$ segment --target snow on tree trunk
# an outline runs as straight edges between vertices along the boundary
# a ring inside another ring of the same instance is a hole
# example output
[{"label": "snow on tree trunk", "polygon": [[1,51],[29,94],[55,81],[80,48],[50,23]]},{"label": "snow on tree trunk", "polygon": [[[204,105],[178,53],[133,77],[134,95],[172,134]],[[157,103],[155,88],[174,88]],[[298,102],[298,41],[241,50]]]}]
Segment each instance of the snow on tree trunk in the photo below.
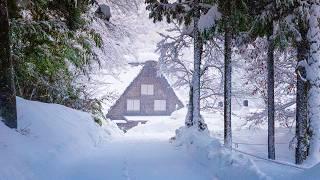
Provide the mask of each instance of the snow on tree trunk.
[{"label": "snow on tree trunk", "polygon": [[232,33],[231,22],[230,18],[231,10],[230,6],[226,5],[226,8],[224,16],[224,21],[225,25],[224,26],[225,38],[224,55],[225,60],[224,77],[224,143],[226,147],[231,148],[232,146],[232,139],[231,118],[231,78],[232,68],[231,61],[232,51],[231,47],[232,43]]},{"label": "snow on tree trunk", "polygon": [[9,25],[7,4],[7,0],[0,0],[0,120],[1,116],[7,126],[13,128],[17,128],[17,123],[16,102],[16,98],[14,84],[12,63],[10,55],[9,29]]},{"label": "snow on tree trunk", "polygon": [[189,97],[188,110],[185,121],[185,125],[188,127],[190,127],[194,125],[193,120],[193,88],[191,84],[190,86]]},{"label": "snow on tree trunk", "polygon": [[297,81],[296,104],[296,138],[297,142],[295,152],[295,160],[296,164],[301,164],[306,159],[307,155],[307,150],[309,145],[308,142],[309,137],[307,133],[308,125],[307,97],[308,89],[308,84],[306,81],[306,70],[303,66],[299,66],[299,64],[306,61],[308,49],[307,29],[303,23],[299,22],[299,28],[301,39],[297,44],[297,55],[298,65],[296,70],[297,76]]},{"label": "snow on tree trunk", "polygon": [[193,84],[193,119],[194,125],[198,126],[198,130],[202,131],[207,129],[207,126],[201,116],[200,111],[200,80],[201,74],[200,76],[201,66],[201,60],[203,45],[203,41],[199,31],[198,26],[200,15],[199,0],[195,0],[194,3],[194,14],[193,18],[194,24],[194,28],[193,32],[194,38],[194,69],[192,82]]},{"label": "snow on tree trunk", "polygon": [[312,135],[310,145],[309,155],[309,160],[317,164],[320,160],[320,100],[320,0],[315,0],[310,2],[310,6],[308,22],[309,28],[307,36],[310,48],[308,56],[307,76],[308,82],[309,80],[310,88],[308,94],[308,116],[310,123],[310,128]]},{"label": "snow on tree trunk", "polygon": [[268,158],[271,159],[275,159],[275,135],[274,124],[274,120],[275,114],[274,116],[275,111],[274,102],[274,41],[272,36],[273,28],[270,28],[270,34],[268,37],[268,49],[267,66],[268,76],[267,81],[268,89],[267,87],[268,101]]}]

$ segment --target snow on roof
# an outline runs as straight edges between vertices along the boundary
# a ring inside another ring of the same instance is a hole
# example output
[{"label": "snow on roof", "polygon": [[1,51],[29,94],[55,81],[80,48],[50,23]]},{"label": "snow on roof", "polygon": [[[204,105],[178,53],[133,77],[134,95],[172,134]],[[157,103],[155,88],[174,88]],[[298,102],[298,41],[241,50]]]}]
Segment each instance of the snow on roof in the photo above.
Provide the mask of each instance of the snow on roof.
[{"label": "snow on roof", "polygon": [[127,123],[127,121],[125,120],[111,120],[115,123]]},{"label": "snow on roof", "polygon": [[110,88],[115,91],[120,95],[122,94],[129,85],[137,76],[138,75],[142,68],[142,66],[134,66],[128,65],[124,67],[124,69],[115,77],[111,77],[108,81],[110,84]]}]

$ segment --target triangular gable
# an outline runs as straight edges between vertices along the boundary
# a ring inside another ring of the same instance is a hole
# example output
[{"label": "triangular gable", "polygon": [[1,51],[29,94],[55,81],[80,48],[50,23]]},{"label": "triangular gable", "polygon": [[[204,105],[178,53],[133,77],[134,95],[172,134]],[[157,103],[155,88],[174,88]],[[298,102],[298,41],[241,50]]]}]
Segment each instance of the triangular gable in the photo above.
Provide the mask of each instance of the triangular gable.
[{"label": "triangular gable", "polygon": [[[167,80],[164,76],[158,73],[157,72],[157,62],[153,61],[147,61],[142,69],[139,73],[129,85],[125,90],[123,93],[115,103],[110,109],[107,115],[108,118],[113,119],[119,120],[120,119],[125,119],[126,111],[125,104],[128,97],[133,96],[136,98],[140,98],[144,99],[139,95],[140,91],[138,87],[139,86],[143,83],[144,83],[144,80],[149,81],[155,82],[157,87],[160,87],[160,91],[165,91],[168,101],[168,106],[170,106],[168,110],[167,114],[172,112],[173,110],[172,103],[176,103],[179,109],[183,107],[183,105],[175,93],[173,89]],[[136,115],[141,115],[141,116],[145,115],[149,116],[150,115],[158,115],[156,114],[152,114],[152,112],[143,114],[141,110],[141,114],[137,113]],[[152,98],[157,99],[156,95]],[[136,91],[134,92],[129,92],[131,91]],[[159,91],[159,89],[156,90]]]}]

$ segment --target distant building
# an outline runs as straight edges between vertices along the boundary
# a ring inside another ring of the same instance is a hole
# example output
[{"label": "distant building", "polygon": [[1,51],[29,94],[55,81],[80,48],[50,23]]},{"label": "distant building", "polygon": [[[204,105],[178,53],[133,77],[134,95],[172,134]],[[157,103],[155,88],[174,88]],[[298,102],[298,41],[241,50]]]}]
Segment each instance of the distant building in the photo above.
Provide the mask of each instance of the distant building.
[{"label": "distant building", "polygon": [[131,121],[126,118],[126,116],[169,116],[173,112],[183,107],[183,105],[176,95],[174,91],[164,76],[158,73],[157,68],[157,62],[153,61],[147,61],[139,74],[131,83],[120,97],[116,102],[110,109],[106,117],[113,120],[117,123],[119,127],[125,130],[129,129],[135,126],[139,123],[144,123],[147,121],[145,120],[138,121],[140,120]]}]

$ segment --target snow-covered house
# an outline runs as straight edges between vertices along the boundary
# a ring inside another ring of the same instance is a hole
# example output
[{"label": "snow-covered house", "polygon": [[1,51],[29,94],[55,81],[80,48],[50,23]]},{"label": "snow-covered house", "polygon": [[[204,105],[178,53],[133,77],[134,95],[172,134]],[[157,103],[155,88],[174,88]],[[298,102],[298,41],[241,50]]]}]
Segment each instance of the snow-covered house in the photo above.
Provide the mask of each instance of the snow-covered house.
[{"label": "snow-covered house", "polygon": [[[173,112],[183,107],[183,105],[168,82],[166,78],[157,71],[157,62],[153,61],[146,61],[142,69],[135,79],[129,85],[124,92],[116,102],[110,109],[106,117],[115,121],[120,127],[124,129],[128,129],[135,126],[139,123],[144,123],[148,120],[151,120],[150,116],[169,116]],[[135,120],[130,120],[130,116],[136,117]],[[147,118],[139,118],[142,116],[147,116]]]}]

